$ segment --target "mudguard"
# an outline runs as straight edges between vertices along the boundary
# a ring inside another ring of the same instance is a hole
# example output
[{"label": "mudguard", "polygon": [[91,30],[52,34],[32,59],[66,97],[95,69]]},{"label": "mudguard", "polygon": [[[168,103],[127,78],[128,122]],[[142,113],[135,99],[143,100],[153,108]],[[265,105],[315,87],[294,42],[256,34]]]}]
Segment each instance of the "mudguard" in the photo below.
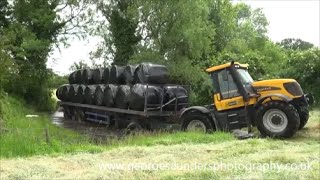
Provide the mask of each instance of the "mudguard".
[{"label": "mudguard", "polygon": [[276,97],[277,97],[285,101],[285,102],[289,102],[292,101],[292,98],[289,97],[285,95],[281,94],[269,94],[269,95],[259,98],[257,102],[254,106],[255,107],[261,106],[260,105],[264,102],[263,101],[269,98]]},{"label": "mudguard", "polygon": [[191,111],[200,111],[202,113],[207,114],[210,118],[211,116],[210,120],[216,128],[216,130],[221,130],[220,124],[219,124],[212,111],[209,111],[211,110],[207,108],[202,106],[194,106],[187,108],[182,111],[179,117],[181,120],[181,116],[182,118],[184,114],[186,114]]}]

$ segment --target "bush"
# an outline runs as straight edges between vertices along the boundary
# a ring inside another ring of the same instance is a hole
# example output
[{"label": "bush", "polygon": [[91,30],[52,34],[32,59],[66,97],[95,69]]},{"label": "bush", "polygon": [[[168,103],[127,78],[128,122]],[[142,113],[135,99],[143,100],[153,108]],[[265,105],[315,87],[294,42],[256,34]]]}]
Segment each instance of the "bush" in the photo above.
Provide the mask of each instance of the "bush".
[{"label": "bush", "polygon": [[281,70],[280,76],[284,78],[293,78],[297,80],[301,85],[305,92],[312,92],[315,97],[317,102],[319,102],[320,100],[320,85],[319,87],[320,81],[320,49],[318,48],[313,48],[308,50],[302,51],[296,50],[298,51],[290,51],[288,60],[283,63]]}]

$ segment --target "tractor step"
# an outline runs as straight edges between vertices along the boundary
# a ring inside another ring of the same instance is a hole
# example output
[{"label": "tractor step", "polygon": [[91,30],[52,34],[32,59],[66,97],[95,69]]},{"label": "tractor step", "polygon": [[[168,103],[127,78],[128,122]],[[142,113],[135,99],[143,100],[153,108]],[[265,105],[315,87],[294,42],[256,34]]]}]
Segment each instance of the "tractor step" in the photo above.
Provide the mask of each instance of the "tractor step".
[{"label": "tractor step", "polygon": [[257,137],[252,133],[248,133],[248,131],[237,129],[231,131],[236,138],[241,139],[245,139]]}]

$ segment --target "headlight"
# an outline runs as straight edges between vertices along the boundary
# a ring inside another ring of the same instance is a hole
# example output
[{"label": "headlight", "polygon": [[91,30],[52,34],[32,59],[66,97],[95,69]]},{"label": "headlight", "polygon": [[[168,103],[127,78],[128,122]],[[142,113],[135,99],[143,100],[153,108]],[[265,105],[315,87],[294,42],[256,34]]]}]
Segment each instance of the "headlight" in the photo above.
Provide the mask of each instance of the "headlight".
[{"label": "headlight", "polygon": [[299,96],[303,95],[303,91],[300,85],[298,84],[300,83],[294,82],[288,82],[290,83],[285,83],[283,84],[285,89],[291,94],[294,96]]}]

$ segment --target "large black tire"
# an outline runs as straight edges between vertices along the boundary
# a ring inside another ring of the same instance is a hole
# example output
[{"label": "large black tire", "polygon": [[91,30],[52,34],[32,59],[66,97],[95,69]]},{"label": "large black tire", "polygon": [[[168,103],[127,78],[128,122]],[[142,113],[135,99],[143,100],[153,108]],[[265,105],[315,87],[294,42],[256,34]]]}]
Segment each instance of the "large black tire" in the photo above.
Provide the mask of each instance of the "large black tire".
[{"label": "large black tire", "polygon": [[208,116],[206,114],[196,111],[195,112],[191,112],[184,115],[183,114],[182,123],[181,129],[184,131],[191,131],[198,130],[193,128],[198,128],[195,126],[199,125],[199,130],[208,133],[214,131],[215,128],[214,127],[210,121]]},{"label": "large black tire", "polygon": [[129,123],[125,130],[127,135],[130,135],[128,134],[133,135],[137,134],[144,129],[142,127],[139,123],[135,122],[132,122],[130,123]]},{"label": "large black tire", "polygon": [[288,138],[293,136],[297,131],[300,125],[300,120],[299,115],[295,107],[290,104],[280,101],[270,101],[260,106],[257,111],[257,116],[256,121],[257,127],[263,137],[269,136],[267,137],[282,138]]},{"label": "large black tire", "polygon": [[302,106],[298,108],[297,108],[300,119],[300,123],[299,130],[300,130],[307,124],[309,117],[309,110],[307,106]]}]

